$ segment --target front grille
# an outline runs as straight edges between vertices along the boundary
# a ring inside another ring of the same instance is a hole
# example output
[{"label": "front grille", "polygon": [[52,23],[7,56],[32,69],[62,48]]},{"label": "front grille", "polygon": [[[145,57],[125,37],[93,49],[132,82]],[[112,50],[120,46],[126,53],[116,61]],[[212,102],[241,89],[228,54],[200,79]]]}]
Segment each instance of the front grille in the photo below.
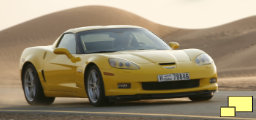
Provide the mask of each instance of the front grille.
[{"label": "front grille", "polygon": [[192,80],[184,80],[178,81],[162,82],[142,82],[142,88],[145,90],[164,90],[179,89],[190,88],[199,87],[200,83],[200,80],[199,79],[196,79]]}]

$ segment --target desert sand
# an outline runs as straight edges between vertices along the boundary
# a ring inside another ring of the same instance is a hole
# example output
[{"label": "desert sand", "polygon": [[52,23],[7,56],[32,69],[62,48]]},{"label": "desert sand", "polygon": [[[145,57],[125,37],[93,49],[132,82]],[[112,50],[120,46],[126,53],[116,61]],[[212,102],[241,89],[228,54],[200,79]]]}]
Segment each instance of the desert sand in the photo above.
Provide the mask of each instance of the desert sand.
[{"label": "desert sand", "polygon": [[[87,6],[83,7],[75,8],[54,13],[37,18],[1,31],[0,32],[0,67],[1,65],[0,74],[0,82],[1,86],[20,85],[19,58],[22,51],[26,47],[52,44],[61,33],[68,29],[76,27],[96,25],[136,25],[144,27],[150,30],[162,38],[167,42],[176,41],[181,44],[181,49],[192,48],[196,48],[204,50],[212,56],[217,66],[220,79],[220,86],[227,86],[228,82],[224,81],[233,81],[234,78],[246,78],[250,77],[250,79],[243,80],[249,85],[243,85],[242,88],[246,88],[253,83],[255,83],[250,81],[256,81],[253,76],[256,76],[256,62],[255,58],[256,46],[256,16],[255,16],[213,28],[192,30],[190,29],[182,29],[160,25],[152,22],[134,14],[126,11],[114,8],[101,6]],[[241,82],[236,82],[236,83],[237,87]],[[236,79],[235,81],[241,81],[241,79]]]},{"label": "desert sand", "polygon": [[235,22],[212,28],[207,29],[189,30],[179,30],[175,31],[164,37],[165,41],[177,41],[181,44],[181,48],[196,48],[201,49],[205,51],[213,57],[217,66],[218,70],[219,76],[224,77],[250,76],[256,75],[256,63],[255,58],[256,58],[255,54],[256,50],[256,15],[248,18],[242,19]]}]

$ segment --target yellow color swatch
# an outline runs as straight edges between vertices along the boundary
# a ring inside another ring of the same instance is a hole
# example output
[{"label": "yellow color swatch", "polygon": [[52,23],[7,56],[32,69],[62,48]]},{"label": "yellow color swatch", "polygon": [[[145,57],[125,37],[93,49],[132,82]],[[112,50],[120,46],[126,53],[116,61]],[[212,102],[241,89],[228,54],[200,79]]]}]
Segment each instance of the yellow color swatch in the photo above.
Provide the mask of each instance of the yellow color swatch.
[{"label": "yellow color swatch", "polygon": [[251,96],[229,96],[228,99],[228,106],[234,106],[236,109],[236,111],[241,112],[239,111],[253,112],[253,97]]},{"label": "yellow color swatch", "polygon": [[223,117],[234,117],[235,115],[236,110],[235,107],[221,107],[221,112],[220,116]]}]

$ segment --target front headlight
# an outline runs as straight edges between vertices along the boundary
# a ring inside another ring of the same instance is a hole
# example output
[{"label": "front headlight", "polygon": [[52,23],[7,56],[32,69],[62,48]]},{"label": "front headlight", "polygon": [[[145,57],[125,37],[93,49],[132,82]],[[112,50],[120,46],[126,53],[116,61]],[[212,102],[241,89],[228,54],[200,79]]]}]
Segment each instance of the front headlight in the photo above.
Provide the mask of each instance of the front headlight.
[{"label": "front headlight", "polygon": [[132,62],[126,60],[115,58],[110,58],[109,61],[110,66],[121,69],[129,69],[134,70],[139,69],[139,66]]},{"label": "front headlight", "polygon": [[196,64],[201,65],[211,64],[213,61],[213,60],[208,54],[204,53],[196,57],[195,62]]}]

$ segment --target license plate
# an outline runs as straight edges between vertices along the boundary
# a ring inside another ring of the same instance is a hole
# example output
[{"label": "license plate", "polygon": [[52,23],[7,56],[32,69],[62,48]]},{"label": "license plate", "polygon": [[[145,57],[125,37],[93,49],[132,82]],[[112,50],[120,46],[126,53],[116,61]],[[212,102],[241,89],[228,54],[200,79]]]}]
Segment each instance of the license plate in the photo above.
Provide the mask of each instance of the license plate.
[{"label": "license plate", "polygon": [[190,78],[189,73],[174,73],[172,74],[158,75],[158,81],[161,82],[170,81],[185,80],[190,80]]}]

